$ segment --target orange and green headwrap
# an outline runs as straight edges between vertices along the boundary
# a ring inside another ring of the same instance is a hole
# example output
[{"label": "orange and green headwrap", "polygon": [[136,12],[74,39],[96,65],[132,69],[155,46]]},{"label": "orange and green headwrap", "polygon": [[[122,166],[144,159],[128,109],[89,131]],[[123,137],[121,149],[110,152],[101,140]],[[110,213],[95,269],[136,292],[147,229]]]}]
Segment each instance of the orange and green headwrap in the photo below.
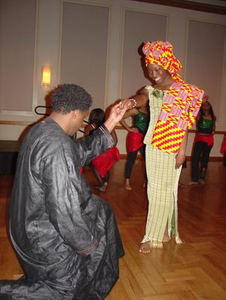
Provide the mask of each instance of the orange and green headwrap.
[{"label": "orange and green headwrap", "polygon": [[161,66],[166,70],[168,70],[171,75],[172,78],[177,82],[183,83],[184,81],[181,77],[177,72],[182,69],[182,66],[179,60],[177,60],[173,53],[173,47],[168,41],[164,42],[160,41],[150,42],[148,41],[143,47],[143,52],[145,55],[145,62],[146,66],[149,64],[157,64]]}]

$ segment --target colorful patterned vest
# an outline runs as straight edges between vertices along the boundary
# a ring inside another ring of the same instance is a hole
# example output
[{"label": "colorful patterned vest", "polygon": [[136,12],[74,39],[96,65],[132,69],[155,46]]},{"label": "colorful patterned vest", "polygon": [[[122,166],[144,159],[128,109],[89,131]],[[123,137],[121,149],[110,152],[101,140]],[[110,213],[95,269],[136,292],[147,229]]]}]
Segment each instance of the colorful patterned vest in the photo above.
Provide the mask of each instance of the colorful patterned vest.
[{"label": "colorful patterned vest", "polygon": [[202,99],[204,95],[204,91],[196,87],[196,86],[183,83],[174,83],[166,93],[164,99],[158,121],[157,122],[152,139],[152,145],[156,148],[167,153],[172,154],[176,154],[178,151],[187,129],[191,128],[193,125],[197,116],[202,103]]}]

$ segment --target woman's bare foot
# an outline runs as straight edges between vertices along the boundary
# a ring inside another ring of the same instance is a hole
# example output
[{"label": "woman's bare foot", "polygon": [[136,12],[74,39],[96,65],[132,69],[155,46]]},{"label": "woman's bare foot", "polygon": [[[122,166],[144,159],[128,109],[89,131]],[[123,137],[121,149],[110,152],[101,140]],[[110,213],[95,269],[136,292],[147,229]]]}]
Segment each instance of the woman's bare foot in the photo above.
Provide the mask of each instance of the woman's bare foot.
[{"label": "woman's bare foot", "polygon": [[202,179],[200,179],[199,182],[202,186],[203,185],[205,184],[205,181]]},{"label": "woman's bare foot", "polygon": [[139,251],[140,252],[146,254],[151,252],[151,248],[150,243],[148,240],[147,242],[141,243],[141,245]]},{"label": "woman's bare foot", "polygon": [[163,241],[161,242],[166,243],[170,241],[170,237],[167,235],[163,237]]},{"label": "woman's bare foot", "polygon": [[104,192],[106,191],[108,183],[106,181],[99,189],[99,191]]},{"label": "woman's bare foot", "polygon": [[192,181],[187,184],[189,185],[198,185],[198,182],[197,182]]},{"label": "woman's bare foot", "polygon": [[131,188],[129,179],[126,179],[125,185],[125,189],[130,190],[132,190],[132,188]]},{"label": "woman's bare foot", "polygon": [[185,188],[186,186],[186,185],[179,181],[178,186],[182,188]]},{"label": "woman's bare foot", "polygon": [[179,236],[176,236],[175,239],[176,244],[183,244],[184,243],[180,238]]}]

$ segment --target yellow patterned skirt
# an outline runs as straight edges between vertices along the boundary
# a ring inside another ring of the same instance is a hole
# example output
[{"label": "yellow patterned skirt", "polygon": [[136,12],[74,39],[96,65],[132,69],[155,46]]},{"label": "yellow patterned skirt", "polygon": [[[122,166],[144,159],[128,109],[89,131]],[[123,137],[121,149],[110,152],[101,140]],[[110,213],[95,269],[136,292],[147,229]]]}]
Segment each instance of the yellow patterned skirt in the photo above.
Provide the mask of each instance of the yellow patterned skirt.
[{"label": "yellow patterned skirt", "polygon": [[169,238],[173,234],[176,238],[176,242],[180,243],[177,218],[178,214],[177,202],[178,184],[181,171],[181,167],[178,169],[175,168],[176,160],[176,155],[166,153],[155,148],[150,144],[146,144],[146,169],[148,181],[148,187],[147,189],[149,204],[146,226],[146,231],[142,243],[149,241],[151,242],[153,247],[157,247],[162,244],[163,238],[167,223],[168,225]]}]

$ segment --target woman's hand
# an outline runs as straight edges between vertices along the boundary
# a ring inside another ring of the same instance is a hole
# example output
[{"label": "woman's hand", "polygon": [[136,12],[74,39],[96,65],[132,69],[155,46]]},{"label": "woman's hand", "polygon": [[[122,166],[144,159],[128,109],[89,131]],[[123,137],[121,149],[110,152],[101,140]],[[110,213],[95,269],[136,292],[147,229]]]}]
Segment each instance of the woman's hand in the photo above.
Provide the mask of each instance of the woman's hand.
[{"label": "woman's hand", "polygon": [[121,102],[123,106],[124,106],[126,110],[129,110],[133,108],[133,101],[132,103],[131,99],[127,98],[123,99],[122,98]]},{"label": "woman's hand", "polygon": [[138,128],[134,127],[129,127],[131,128],[127,131],[137,133],[138,132]]},{"label": "woman's hand", "polygon": [[184,162],[186,158],[185,154],[186,150],[187,141],[188,137],[188,131],[186,130],[185,134],[183,139],[179,150],[176,156],[176,163],[175,167],[176,169],[180,168],[180,167]]},{"label": "woman's hand", "polygon": [[130,99],[124,99],[124,100],[115,105],[111,108],[110,114],[108,118],[104,123],[107,128],[110,132],[113,130],[117,123],[121,121],[125,113],[130,102],[131,102]]},{"label": "woman's hand", "polygon": [[184,153],[180,152],[178,152],[176,156],[176,163],[175,168],[177,169],[181,167],[185,160],[185,158],[186,158]]}]

